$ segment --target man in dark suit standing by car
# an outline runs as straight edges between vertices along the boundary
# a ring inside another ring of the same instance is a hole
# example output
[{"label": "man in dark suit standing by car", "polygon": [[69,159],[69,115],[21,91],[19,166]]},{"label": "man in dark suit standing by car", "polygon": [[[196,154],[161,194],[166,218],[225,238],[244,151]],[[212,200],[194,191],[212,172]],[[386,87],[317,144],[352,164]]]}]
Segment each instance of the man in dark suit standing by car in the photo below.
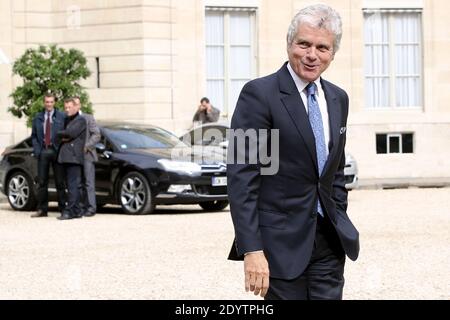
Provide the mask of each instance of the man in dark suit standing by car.
[{"label": "man in dark suit standing by car", "polygon": [[100,130],[96,123],[95,119],[92,114],[81,113],[81,102],[79,97],[74,97],[73,99],[76,105],[78,111],[86,121],[87,126],[86,135],[86,142],[84,148],[83,182],[81,189],[81,203],[83,216],[87,217],[91,217],[95,215],[96,211],[95,177],[95,163],[98,159],[95,145],[100,141]]},{"label": "man in dark suit standing by car", "polygon": [[84,150],[86,135],[86,121],[79,113],[76,105],[73,99],[65,99],[64,106],[67,116],[64,129],[58,132],[58,137],[62,141],[58,157],[58,162],[64,165],[66,179],[66,183],[68,191],[68,199],[66,207],[58,219],[64,220],[81,217],[82,215],[80,204],[80,186],[82,178],[82,173],[84,161]]},{"label": "man in dark suit standing by car", "polygon": [[44,217],[48,215],[48,192],[49,170],[51,165],[53,169],[54,179],[58,197],[58,206],[60,211],[64,210],[65,202],[65,198],[64,175],[62,166],[57,161],[57,154],[59,146],[59,142],[57,138],[57,132],[64,128],[64,121],[65,117],[64,113],[59,111],[54,108],[56,100],[53,94],[48,93],[43,97],[45,110],[38,113],[33,120],[32,125],[32,136],[33,152],[34,156],[37,160],[38,172],[37,180],[38,184],[37,197],[38,202],[37,207],[37,212],[30,217]]},{"label": "man in dark suit standing by car", "polygon": [[[229,154],[244,155],[244,163],[238,162],[230,156],[227,169],[229,197],[236,238],[229,259],[244,258],[245,288],[268,299],[343,299],[345,254],[354,261],[359,254],[359,234],[347,215],[347,193],[344,176],[346,129],[349,99],[345,91],[320,77],[332,61],[339,46],[342,33],[341,19],[338,13],[328,6],[319,4],[303,8],[293,19],[287,33],[287,48],[288,60],[276,73],[248,82],[242,90],[231,123],[231,128],[246,132],[268,132],[266,141],[263,134],[258,142],[251,139],[245,148],[237,148],[238,144],[230,143]],[[265,174],[266,161],[250,162],[252,150],[257,142],[259,147],[269,144],[279,150],[277,173]]]}]

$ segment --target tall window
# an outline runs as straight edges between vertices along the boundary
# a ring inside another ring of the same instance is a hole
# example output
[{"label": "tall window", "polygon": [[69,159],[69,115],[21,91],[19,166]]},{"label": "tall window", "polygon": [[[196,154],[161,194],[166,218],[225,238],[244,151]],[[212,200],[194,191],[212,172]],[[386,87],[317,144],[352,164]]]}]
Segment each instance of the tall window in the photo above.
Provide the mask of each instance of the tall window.
[{"label": "tall window", "polygon": [[365,92],[365,103],[368,108],[389,108],[412,107],[422,107],[423,96],[422,83],[422,44],[421,11],[415,9],[407,10],[391,9],[369,10],[364,10],[364,32],[365,52],[364,56]]},{"label": "tall window", "polygon": [[206,94],[210,99],[212,104],[216,107],[221,110],[221,115],[230,118],[233,112],[240,92],[244,84],[253,78],[255,70],[254,38],[254,24],[255,10],[246,8],[235,9],[231,8],[223,8],[207,7],[206,14],[205,36],[206,40]]}]

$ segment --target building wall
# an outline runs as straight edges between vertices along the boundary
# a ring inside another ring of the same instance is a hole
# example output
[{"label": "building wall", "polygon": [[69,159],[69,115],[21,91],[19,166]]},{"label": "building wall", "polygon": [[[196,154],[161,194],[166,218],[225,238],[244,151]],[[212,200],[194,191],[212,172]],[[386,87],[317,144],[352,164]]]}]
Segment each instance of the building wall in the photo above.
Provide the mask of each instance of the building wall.
[{"label": "building wall", "polygon": [[[111,0],[98,1],[78,0],[22,0],[16,1],[0,0],[0,48],[13,60],[22,54],[26,48],[41,43],[55,43],[66,48],[79,48],[88,58],[93,75],[83,84],[88,88],[97,119],[123,120],[156,124],[180,134],[188,129],[200,98],[205,95],[205,64],[204,43],[205,5],[256,7],[257,71],[255,76],[263,76],[276,71],[287,58],[285,37],[290,20],[300,8],[318,1],[288,0]],[[424,99],[423,109],[417,110],[393,110],[387,111],[369,110],[364,107],[363,66],[363,22],[362,8],[371,1],[383,2],[385,0],[322,0],[338,10],[343,18],[343,36],[340,49],[324,77],[345,89],[350,96],[350,110],[347,139],[347,149],[358,161],[361,179],[405,178],[410,177],[450,177],[450,149],[446,147],[450,140],[450,60],[444,57],[450,46],[450,27],[446,14],[450,8],[447,0],[411,0],[413,4],[422,3]],[[23,121],[13,118],[6,110],[12,101],[7,97],[20,80],[11,78],[11,65],[0,65],[0,149],[30,134]],[[375,154],[375,133],[413,131],[415,135],[415,154]],[[100,63],[100,88],[97,88],[96,56]]]},{"label": "building wall", "polygon": [[[444,1],[433,1],[425,0],[423,4],[422,18],[423,38],[423,71],[424,99],[423,108],[419,110],[395,110],[385,111],[371,110],[364,108],[363,83],[363,36],[362,1],[351,1],[351,22],[353,26],[351,34],[351,49],[352,63],[350,68],[352,77],[349,88],[345,87],[349,92],[351,99],[351,112],[349,118],[349,123],[347,149],[354,155],[358,162],[361,178],[379,179],[394,178],[450,177],[450,166],[448,162],[450,150],[444,146],[449,146],[450,136],[450,108],[446,102],[449,101],[450,79],[449,75],[450,65],[448,61],[443,61],[438,57],[450,44],[449,24],[441,13],[449,9],[449,4]],[[387,132],[414,132],[414,154],[376,154],[375,147],[375,134]]]}]

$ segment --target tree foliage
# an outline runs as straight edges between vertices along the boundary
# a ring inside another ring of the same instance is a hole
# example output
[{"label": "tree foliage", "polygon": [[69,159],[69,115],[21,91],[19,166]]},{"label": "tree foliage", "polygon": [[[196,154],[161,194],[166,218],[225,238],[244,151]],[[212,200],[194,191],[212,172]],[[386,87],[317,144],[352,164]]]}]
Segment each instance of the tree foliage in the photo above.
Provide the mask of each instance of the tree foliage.
[{"label": "tree foliage", "polygon": [[64,110],[64,99],[73,96],[79,96],[82,104],[82,111],[86,113],[92,113],[92,106],[87,93],[83,87],[79,84],[79,80],[88,78],[91,73],[86,64],[86,59],[81,51],[74,49],[66,50],[55,45],[45,46],[41,45],[36,49],[27,49],[23,55],[14,62],[13,69],[13,74],[20,76],[23,80],[23,84],[17,87],[11,95],[13,99],[13,106],[7,110],[20,119],[23,116],[27,117],[27,126],[30,127],[35,114],[43,110],[43,98],[46,93],[53,93],[57,99],[55,107],[60,110]]}]

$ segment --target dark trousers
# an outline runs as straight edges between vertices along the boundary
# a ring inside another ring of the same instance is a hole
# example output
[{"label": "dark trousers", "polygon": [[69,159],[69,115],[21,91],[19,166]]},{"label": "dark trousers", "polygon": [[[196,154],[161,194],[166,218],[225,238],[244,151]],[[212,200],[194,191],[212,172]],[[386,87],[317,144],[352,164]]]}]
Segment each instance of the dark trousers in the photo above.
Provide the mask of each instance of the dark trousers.
[{"label": "dark trousers", "polygon": [[345,255],[335,230],[328,217],[323,218],[318,214],[316,232],[314,246],[310,261],[305,271],[298,277],[292,280],[287,280],[270,278],[269,289],[265,299],[272,300],[341,300],[344,286],[344,276]]},{"label": "dark trousers", "polygon": [[95,165],[94,161],[86,160],[85,158],[83,169],[83,173],[82,182],[80,186],[81,202],[81,208],[83,213],[96,213],[96,204],[95,181]]},{"label": "dark trousers", "polygon": [[64,170],[62,166],[57,162],[57,153],[52,147],[47,149],[43,149],[40,154],[38,160],[38,185],[37,200],[38,202],[37,209],[47,213],[48,209],[48,188],[49,174],[50,166],[52,166],[56,190],[57,190],[58,202],[58,207],[60,211],[64,210],[65,204],[65,195],[64,174]]},{"label": "dark trousers", "polygon": [[82,175],[82,166],[75,164],[64,164],[65,173],[66,179],[66,183],[68,191],[67,198],[67,204],[65,210],[63,211],[63,215],[76,216],[81,214],[80,201],[80,189],[79,187],[81,183]]}]

